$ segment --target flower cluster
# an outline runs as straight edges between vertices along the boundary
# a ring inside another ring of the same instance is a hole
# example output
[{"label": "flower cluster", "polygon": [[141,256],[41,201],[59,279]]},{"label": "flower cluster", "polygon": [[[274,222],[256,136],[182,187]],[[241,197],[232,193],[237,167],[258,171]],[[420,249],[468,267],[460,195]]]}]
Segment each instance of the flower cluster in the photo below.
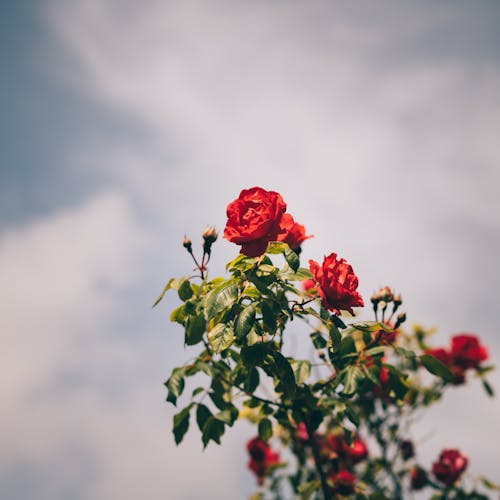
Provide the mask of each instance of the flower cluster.
[{"label": "flower cluster", "polygon": [[248,468],[255,474],[259,484],[263,484],[265,476],[271,471],[273,467],[280,463],[280,455],[272,449],[269,444],[259,437],[255,437],[247,442],[247,450],[250,456],[250,459],[248,463]]},{"label": "flower cluster", "polygon": [[[431,466],[417,463],[416,444],[409,437],[408,427],[416,413],[438,401],[451,384],[463,384],[472,369],[490,397],[494,392],[485,377],[492,367],[482,365],[489,353],[473,333],[452,336],[449,346],[431,349],[427,341],[432,332],[421,327],[407,328],[401,295],[387,285],[372,294],[373,318],[346,320],[347,313],[354,317],[354,309],[365,305],[358,288],[358,277],[349,263],[334,252],[326,252],[322,261],[309,260],[309,266],[301,267],[301,246],[309,237],[304,226],[293,219],[281,194],[258,187],[245,189],[228,205],[224,238],[240,247],[240,254],[225,266],[229,277],[208,278],[208,266],[218,234],[212,225],[202,233],[202,249],[195,253],[191,240],[185,236],[183,245],[195,264],[195,275],[169,280],[154,305],[159,303],[167,290],[175,290],[182,303],[171,312],[170,319],[183,327],[185,348],[200,350],[183,365],[173,369],[166,383],[167,401],[178,407],[172,423],[175,442],[179,444],[195,419],[205,448],[211,442],[220,444],[223,434],[243,418],[258,428],[258,436],[247,442],[248,466],[261,488],[256,498],[315,498],[325,500],[345,498],[405,498],[411,490],[432,489],[433,498],[486,498],[479,489],[500,490],[490,481],[462,481],[469,460],[458,448],[445,448]],[[288,332],[291,321],[305,321],[312,344],[306,358],[291,356]],[[286,462],[280,456],[270,443],[278,443]],[[184,391],[188,384],[198,384],[192,391]],[[431,375],[421,377],[423,368]]]},{"label": "flower cluster", "polygon": [[488,359],[488,353],[486,348],[480,344],[479,340],[475,335],[469,334],[459,334],[452,337],[449,348],[437,348],[426,351],[432,355],[448,367],[455,377],[455,384],[464,384],[466,377],[466,371],[469,369],[479,369],[481,362]]}]

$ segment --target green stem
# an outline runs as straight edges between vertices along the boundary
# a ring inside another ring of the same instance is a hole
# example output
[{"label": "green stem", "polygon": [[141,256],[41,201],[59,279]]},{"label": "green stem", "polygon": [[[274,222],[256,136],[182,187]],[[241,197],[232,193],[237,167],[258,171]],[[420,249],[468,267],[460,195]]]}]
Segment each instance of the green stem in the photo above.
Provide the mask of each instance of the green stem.
[{"label": "green stem", "polygon": [[307,431],[315,462],[315,466],[320,479],[321,486],[324,500],[329,500],[332,498],[325,474],[322,466],[322,462],[320,452],[317,441],[314,436],[314,431],[308,421],[305,422]]}]

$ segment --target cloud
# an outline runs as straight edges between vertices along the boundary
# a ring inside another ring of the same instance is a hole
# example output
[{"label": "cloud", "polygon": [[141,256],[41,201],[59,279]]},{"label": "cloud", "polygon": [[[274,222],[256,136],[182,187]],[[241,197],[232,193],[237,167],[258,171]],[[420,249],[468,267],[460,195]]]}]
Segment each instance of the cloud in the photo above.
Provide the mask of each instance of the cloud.
[{"label": "cloud", "polygon": [[[0,382],[9,403],[4,425],[5,451],[0,460],[14,489],[20,471],[28,471],[38,497],[60,498],[163,498],[166,491],[177,500],[201,495],[239,498],[252,487],[236,437],[223,449],[200,454],[196,439],[173,453],[168,419],[158,402],[164,395],[155,385],[182,353],[175,336],[159,340],[153,334],[167,326],[136,311],[158,287],[160,267],[172,275],[191,265],[175,253],[185,230],[193,237],[209,222],[223,226],[225,205],[244,187],[259,184],[282,191],[294,215],[317,237],[305,247],[305,257],[317,258],[333,248],[353,263],[365,295],[377,286],[392,283],[403,293],[414,318],[443,325],[445,332],[475,328],[479,305],[492,308],[500,272],[495,260],[499,250],[498,149],[500,64],[485,46],[483,36],[462,39],[463,26],[492,33],[487,13],[472,20],[466,7],[387,7],[367,10],[326,2],[312,6],[301,3],[195,2],[128,2],[87,0],[68,3],[48,2],[47,18],[58,41],[59,63],[52,76],[102,112],[120,115],[142,134],[100,141],[97,147],[65,150],[66,160],[91,176],[105,176],[113,191],[98,195],[86,204],[2,233],[0,269],[10,288],[3,291],[2,303],[10,305],[1,319],[6,345],[4,367],[15,376]],[[485,453],[479,428],[467,433],[468,452],[487,470],[492,444]],[[481,312],[481,334],[498,351],[493,314]],[[235,251],[230,245],[218,240],[215,266]],[[458,430],[469,420],[458,420],[460,406],[454,398],[451,405]],[[448,421],[449,411],[436,420]]]}]

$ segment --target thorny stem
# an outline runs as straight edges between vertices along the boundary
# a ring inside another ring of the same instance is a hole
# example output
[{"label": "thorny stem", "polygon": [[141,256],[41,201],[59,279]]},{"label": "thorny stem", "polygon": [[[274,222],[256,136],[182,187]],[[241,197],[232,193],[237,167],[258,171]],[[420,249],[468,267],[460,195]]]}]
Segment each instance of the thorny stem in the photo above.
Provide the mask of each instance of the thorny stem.
[{"label": "thorny stem", "polygon": [[324,500],[331,500],[332,497],[322,465],[322,462],[318,444],[314,436],[314,430],[311,426],[309,421],[306,421],[305,423],[308,435],[310,445],[311,445],[315,463],[315,466],[319,476]]}]

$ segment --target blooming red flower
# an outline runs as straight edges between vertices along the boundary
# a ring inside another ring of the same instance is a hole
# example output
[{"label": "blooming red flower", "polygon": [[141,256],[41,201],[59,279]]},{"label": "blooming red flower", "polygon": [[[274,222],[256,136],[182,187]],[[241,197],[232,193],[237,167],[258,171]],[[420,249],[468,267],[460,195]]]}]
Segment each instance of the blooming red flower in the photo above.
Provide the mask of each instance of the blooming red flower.
[{"label": "blooming red flower", "polygon": [[247,442],[246,448],[250,455],[250,459],[248,463],[248,467],[257,477],[258,484],[263,484],[264,477],[268,474],[272,467],[280,462],[280,455],[276,452],[264,441],[259,437],[255,437]]},{"label": "blooming red flower", "polygon": [[[374,339],[381,345],[388,345],[393,344],[396,340],[399,333],[398,329],[392,329],[391,331],[381,330],[377,330],[373,335]],[[393,328],[394,325],[386,323],[388,327]]]},{"label": "blooming red flower", "polygon": [[337,314],[342,310],[348,311],[353,315],[352,307],[364,307],[363,299],[356,290],[358,286],[358,278],[354,273],[352,268],[345,259],[341,259],[337,260],[337,254],[333,253],[325,257],[321,267],[315,260],[309,260],[310,269],[313,275],[313,280],[318,288],[318,292],[322,299],[323,306]]},{"label": "blooming red flower", "polygon": [[453,359],[453,364],[462,367],[463,369],[474,368],[478,368],[481,361],[488,359],[488,353],[486,348],[480,344],[478,339],[476,336],[468,334],[459,334],[461,335],[456,335],[451,338],[451,355]]},{"label": "blooming red flower", "polygon": [[356,436],[352,441],[351,445],[344,441],[342,444],[342,448],[345,454],[349,457],[354,464],[360,462],[366,458],[368,454],[368,450],[366,444],[360,438]]},{"label": "blooming red flower", "polygon": [[281,221],[286,209],[286,204],[279,193],[258,187],[254,187],[246,190],[242,190],[238,198],[230,203],[227,207],[227,215],[228,219],[224,231],[224,238],[241,246],[241,253],[251,257],[255,257],[263,254],[269,242],[277,240],[280,233],[284,231],[280,226]]},{"label": "blooming red flower", "polygon": [[353,474],[346,470],[340,470],[332,474],[330,478],[334,486],[334,491],[342,495],[349,495],[353,493],[356,482],[356,478]]},{"label": "blooming red flower", "polygon": [[309,437],[306,426],[304,422],[300,422],[297,427],[296,432],[296,436],[299,441],[303,443],[307,443],[309,441]]},{"label": "blooming red flower", "polygon": [[295,222],[291,214],[285,213],[281,219],[280,228],[282,232],[278,236],[278,241],[287,243],[292,250],[296,250],[300,248],[301,244],[307,239],[312,237],[312,235],[306,235],[305,227],[299,223]]},{"label": "blooming red flower", "polygon": [[441,453],[438,460],[433,465],[433,472],[436,478],[441,482],[449,486],[453,485],[467,468],[468,462],[468,458],[457,449],[444,449]]}]

